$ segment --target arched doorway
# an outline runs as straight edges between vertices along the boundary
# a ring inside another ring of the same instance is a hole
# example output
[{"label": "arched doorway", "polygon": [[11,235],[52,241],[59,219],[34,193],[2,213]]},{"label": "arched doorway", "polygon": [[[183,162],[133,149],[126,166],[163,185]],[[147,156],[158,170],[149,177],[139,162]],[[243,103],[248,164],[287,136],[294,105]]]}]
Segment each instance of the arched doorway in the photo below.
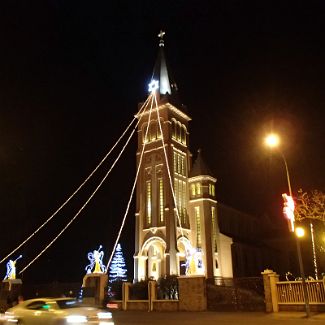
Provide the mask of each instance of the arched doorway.
[{"label": "arched doorway", "polygon": [[185,275],[186,273],[186,260],[187,252],[191,249],[191,245],[189,240],[185,237],[180,237],[177,242],[178,256],[178,267],[179,275]]},{"label": "arched doorway", "polygon": [[145,275],[145,278],[151,278],[156,280],[163,275],[166,274],[165,265],[165,255],[166,243],[162,238],[158,237],[152,237],[146,241],[143,245],[141,252],[142,257],[148,257],[144,260],[147,262],[143,265],[144,269],[140,273]]}]

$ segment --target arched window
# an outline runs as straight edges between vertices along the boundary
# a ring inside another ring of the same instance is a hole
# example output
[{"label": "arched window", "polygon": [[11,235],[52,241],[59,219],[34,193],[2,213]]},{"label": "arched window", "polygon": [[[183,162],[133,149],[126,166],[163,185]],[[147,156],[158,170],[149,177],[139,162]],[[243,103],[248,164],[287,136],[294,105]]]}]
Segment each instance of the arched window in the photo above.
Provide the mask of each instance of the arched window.
[{"label": "arched window", "polygon": [[196,183],[196,194],[199,195],[201,194],[201,185],[198,181],[198,183]]},{"label": "arched window", "polygon": [[186,137],[187,131],[185,125],[182,125],[181,130],[181,140],[182,144],[186,144]]},{"label": "arched window", "polygon": [[157,138],[157,124],[156,122],[152,122],[150,123],[149,134],[149,139],[150,143],[151,141],[155,141]]},{"label": "arched window", "polygon": [[146,134],[147,128],[148,123],[144,123],[142,127],[142,137],[143,143],[147,143],[148,141],[148,133],[146,138]]},{"label": "arched window", "polygon": [[176,133],[176,137],[177,141],[181,142],[181,123],[179,122],[177,122]]},{"label": "arched window", "polygon": [[176,139],[176,120],[174,119],[172,119],[172,139]]},{"label": "arched window", "polygon": [[191,195],[194,196],[196,195],[196,188],[195,184],[191,184]]},{"label": "arched window", "polygon": [[[157,139],[161,139],[162,138],[161,136],[161,132],[159,124],[159,122],[157,122]],[[160,122],[162,130],[163,130],[163,121],[160,117]]]}]

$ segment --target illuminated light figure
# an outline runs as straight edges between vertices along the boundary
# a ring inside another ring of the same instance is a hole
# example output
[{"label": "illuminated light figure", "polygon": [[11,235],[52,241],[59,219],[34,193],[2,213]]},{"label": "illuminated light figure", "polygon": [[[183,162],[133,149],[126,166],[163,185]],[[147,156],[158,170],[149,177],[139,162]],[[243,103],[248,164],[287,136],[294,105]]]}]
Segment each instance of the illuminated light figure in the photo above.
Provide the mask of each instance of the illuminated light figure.
[{"label": "illuminated light figure", "polygon": [[283,213],[285,217],[289,220],[289,230],[292,232],[294,232],[294,225],[295,219],[294,214],[295,204],[293,198],[285,193],[283,193],[282,196],[284,203]]},{"label": "illuminated light figure", "polygon": [[13,261],[14,260],[9,260],[6,266],[7,268],[7,272],[5,277],[4,280],[15,280],[16,278],[16,263],[21,257],[22,259],[22,255],[20,255],[17,259]]},{"label": "illuminated light figure", "polygon": [[93,252],[89,252],[88,254],[88,258],[90,262],[90,264],[86,266],[85,270],[87,271],[87,274],[94,273],[103,273],[106,271],[106,267],[104,265],[102,261],[103,260],[104,252],[102,251],[100,251],[102,247],[102,245],[100,245],[98,250],[94,250]]},{"label": "illuminated light figure", "polygon": [[197,253],[195,248],[192,248],[187,251],[186,262],[185,267],[186,265],[186,270],[185,274],[188,275],[195,275],[199,272],[197,272],[198,264]]},{"label": "illuminated light figure", "polygon": [[150,93],[154,93],[159,87],[159,83],[158,81],[153,79],[149,84],[148,86],[148,90]]}]

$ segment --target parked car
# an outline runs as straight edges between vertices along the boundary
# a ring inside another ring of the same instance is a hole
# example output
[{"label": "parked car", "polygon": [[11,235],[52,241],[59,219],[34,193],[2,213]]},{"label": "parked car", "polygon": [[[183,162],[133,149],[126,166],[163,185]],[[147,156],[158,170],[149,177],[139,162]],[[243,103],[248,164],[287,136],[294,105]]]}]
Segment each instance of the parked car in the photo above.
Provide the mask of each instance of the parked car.
[{"label": "parked car", "polygon": [[110,325],[114,325],[112,313],[97,308],[84,306],[79,303],[76,299],[70,298],[38,298],[24,301],[6,311],[5,316],[5,324],[11,324],[13,323],[21,325],[68,325],[87,324]]}]

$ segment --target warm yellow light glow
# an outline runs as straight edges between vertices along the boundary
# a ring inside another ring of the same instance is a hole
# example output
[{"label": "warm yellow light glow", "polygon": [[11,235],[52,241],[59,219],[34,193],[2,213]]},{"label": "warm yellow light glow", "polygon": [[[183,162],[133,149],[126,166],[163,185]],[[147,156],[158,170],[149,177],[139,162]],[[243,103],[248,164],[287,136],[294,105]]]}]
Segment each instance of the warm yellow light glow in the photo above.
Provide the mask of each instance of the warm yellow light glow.
[{"label": "warm yellow light glow", "polygon": [[304,236],[305,232],[303,228],[301,227],[296,227],[295,231],[296,235],[296,236],[300,238]]},{"label": "warm yellow light glow", "polygon": [[265,144],[270,147],[273,148],[278,146],[280,142],[280,139],[278,135],[273,133],[265,137]]}]

